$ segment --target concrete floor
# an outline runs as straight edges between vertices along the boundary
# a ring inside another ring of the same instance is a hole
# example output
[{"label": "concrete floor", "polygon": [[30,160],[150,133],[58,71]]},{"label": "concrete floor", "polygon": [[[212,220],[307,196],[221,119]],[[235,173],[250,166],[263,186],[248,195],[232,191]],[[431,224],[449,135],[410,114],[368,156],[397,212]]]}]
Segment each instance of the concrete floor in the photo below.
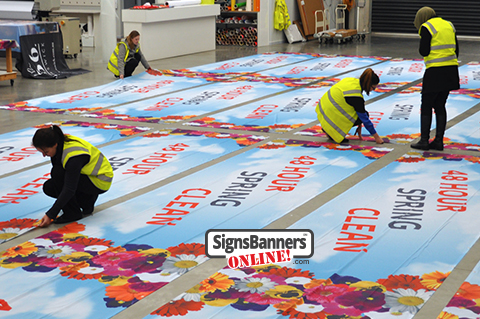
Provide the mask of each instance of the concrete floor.
[{"label": "concrete floor", "polygon": [[[384,56],[402,58],[420,58],[418,51],[418,36],[408,36],[368,35],[364,41],[354,41],[343,44],[320,44],[316,41],[291,44],[286,43],[255,48],[243,47],[219,46],[217,50],[153,61],[149,61],[154,69],[175,69],[186,68],[267,52],[301,52],[346,55],[373,56]],[[112,74],[106,70],[106,62],[100,59],[94,48],[84,48],[82,53],[75,59],[66,59],[70,68],[83,68],[92,72],[59,80],[38,80],[22,78],[20,74],[11,87],[9,81],[0,82],[0,105],[102,85],[115,80]],[[142,318],[157,308],[204,279],[226,265],[225,260],[211,259],[176,280],[113,317],[118,319],[129,318]],[[390,154],[334,186],[270,225],[266,228],[285,228],[332,199],[391,162],[410,149],[409,145],[387,145],[395,149]],[[461,284],[469,274],[480,258],[480,242],[477,242],[444,283],[414,318],[419,319],[435,319]],[[0,110],[0,134],[28,127],[53,120],[79,119],[72,115],[62,115]],[[465,63],[478,60],[479,39],[460,39],[460,62]],[[18,238],[0,245],[1,251],[52,230],[53,225],[49,228],[36,230],[23,235]],[[96,214],[113,205],[107,203],[96,208]],[[479,104],[469,112],[463,118],[480,110]],[[138,125],[138,123],[121,121],[121,125]],[[162,129],[162,124],[148,124],[157,129]],[[199,167],[198,169],[215,164],[215,160]],[[449,122],[447,128],[461,120],[456,119]],[[468,151],[453,151],[459,154],[468,154]],[[142,72],[144,67],[140,66],[135,73]],[[0,65],[4,65],[5,59],[0,57]],[[312,114],[312,123],[315,119],[315,114]],[[469,154],[478,156],[478,152]],[[115,122],[102,120],[102,122]]]}]

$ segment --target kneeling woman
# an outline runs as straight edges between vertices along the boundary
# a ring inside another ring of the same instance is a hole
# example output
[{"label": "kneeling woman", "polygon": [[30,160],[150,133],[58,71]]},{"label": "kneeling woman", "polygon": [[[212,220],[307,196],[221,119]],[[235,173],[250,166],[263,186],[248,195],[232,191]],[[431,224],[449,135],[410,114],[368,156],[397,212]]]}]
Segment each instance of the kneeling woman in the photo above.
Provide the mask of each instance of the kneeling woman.
[{"label": "kneeling woman", "polygon": [[329,89],[323,96],[316,107],[317,116],[323,131],[327,134],[328,137],[338,143],[349,142],[345,137],[353,126],[358,126],[355,134],[358,135],[360,140],[363,140],[361,132],[362,127],[362,123],[374,138],[377,144],[382,144],[383,141],[376,131],[372,122],[370,121],[368,113],[365,109],[365,102],[362,93],[364,91],[368,94],[375,89],[379,82],[379,77],[374,73],[372,69],[368,68],[362,74],[359,79],[355,78],[345,78],[340,81]]},{"label": "kneeling woman", "polygon": [[[98,149],[88,142],[75,136],[65,135],[58,126],[54,125],[49,128],[38,129],[32,138],[32,145],[42,154],[51,158],[52,167],[50,177],[43,185],[43,190],[45,194],[56,199],[55,203],[46,213],[40,221],[39,227],[45,227],[53,223],[59,224],[72,222],[80,219],[85,215],[93,213],[95,203],[99,195],[105,192],[110,188],[113,177],[113,170],[108,160]],[[57,217],[61,209],[63,214]]]}]

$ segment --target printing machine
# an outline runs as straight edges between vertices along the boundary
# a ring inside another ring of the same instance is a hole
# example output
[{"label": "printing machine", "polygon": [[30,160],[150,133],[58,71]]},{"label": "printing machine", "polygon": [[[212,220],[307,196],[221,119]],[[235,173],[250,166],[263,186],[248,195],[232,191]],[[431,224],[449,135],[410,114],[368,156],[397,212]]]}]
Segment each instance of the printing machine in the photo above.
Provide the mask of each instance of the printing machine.
[{"label": "printing machine", "polygon": [[58,10],[60,7],[60,0],[17,0],[13,1],[9,0],[0,0],[0,19],[15,20],[38,20],[40,21],[42,17],[48,16],[53,10]]},{"label": "printing machine", "polygon": [[[19,36],[22,35],[46,32],[58,32],[58,28],[62,30],[63,46],[63,55],[75,57],[81,50],[81,31],[79,18],[62,16],[52,12],[60,9],[61,4],[61,0],[22,0],[10,1],[0,0],[0,38],[12,38],[12,34],[15,34],[14,40],[19,41]],[[46,21],[57,22],[58,26],[53,23],[48,24]],[[17,31],[10,30],[17,27]],[[33,21],[44,21],[36,23]]]}]

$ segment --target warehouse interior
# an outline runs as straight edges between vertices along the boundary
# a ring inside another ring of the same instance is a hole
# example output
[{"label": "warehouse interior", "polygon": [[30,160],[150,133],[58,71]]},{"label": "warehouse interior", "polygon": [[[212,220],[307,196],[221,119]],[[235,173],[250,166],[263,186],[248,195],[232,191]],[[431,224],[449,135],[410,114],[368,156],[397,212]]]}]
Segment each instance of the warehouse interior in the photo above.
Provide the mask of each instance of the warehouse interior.
[{"label": "warehouse interior", "polygon": [[[409,59],[421,59],[418,52],[419,36],[413,32],[414,5],[437,5],[450,15],[455,14],[453,8],[445,6],[444,1],[402,1],[395,6],[389,1],[374,1],[368,2],[372,7],[372,29],[367,31],[364,39],[354,39],[341,43],[321,42],[317,39],[288,43],[284,37],[280,43],[272,43],[260,46],[241,46],[219,45],[213,50],[153,60],[146,56],[152,68],[159,70],[178,70],[270,52],[288,52],[348,56],[376,56]],[[40,79],[26,78],[18,74],[13,83],[6,81],[0,81],[0,105],[2,105],[104,85],[118,80],[106,69],[105,48],[93,47],[84,47],[76,57],[66,56],[66,62],[70,69],[83,69],[89,72],[61,79]],[[112,317],[116,319],[143,318],[159,307],[216,272],[227,264],[224,259],[210,259],[189,272]],[[323,193],[268,226],[278,229],[285,229],[309,214],[316,208],[335,199],[337,197],[390,163],[393,157],[410,151],[410,145],[388,144],[393,150],[391,156],[378,161],[335,185]],[[415,315],[413,319],[433,319],[438,317],[446,305],[480,260],[480,241],[474,244],[437,291]],[[60,120],[79,120],[78,115],[14,111],[0,109],[0,135],[44,123]],[[473,61],[479,61],[479,34],[480,24],[476,21],[458,27],[458,36],[460,52],[459,61],[460,65]],[[59,225],[52,225],[43,229],[36,229],[14,239],[0,244],[1,252],[60,227]],[[378,16],[387,17],[385,3],[395,12],[406,12],[401,16],[411,24],[401,22],[391,24],[392,18],[386,23],[379,20]],[[447,123],[447,129],[480,110],[480,103],[461,116],[453,119]],[[119,121],[93,118],[88,121],[136,126],[137,122]],[[103,204],[96,208],[95,214],[101,214],[103,210],[131,198],[127,196],[114,202]],[[444,150],[445,153],[476,156],[477,152],[466,150]],[[374,146],[374,142],[353,140],[351,144]],[[152,128],[160,130],[171,125],[148,123]],[[289,2],[293,17],[298,19],[294,3]],[[316,124],[316,112],[312,112],[310,126]],[[308,139],[328,142],[327,138],[319,137],[312,137]],[[139,74],[145,70],[140,65],[133,74]],[[454,7],[461,7],[460,2],[467,4],[470,1],[456,1]],[[290,132],[281,137],[296,138]],[[6,58],[0,57],[0,65],[4,65]],[[408,4],[409,8],[407,12],[400,7]],[[221,129],[210,129],[219,132],[226,132]],[[265,133],[269,138],[276,134]],[[459,18],[458,13],[451,21]],[[181,179],[180,175],[171,181]],[[351,21],[355,23],[355,14]],[[6,295],[3,291],[0,299]],[[471,9],[474,15],[476,9]]]}]

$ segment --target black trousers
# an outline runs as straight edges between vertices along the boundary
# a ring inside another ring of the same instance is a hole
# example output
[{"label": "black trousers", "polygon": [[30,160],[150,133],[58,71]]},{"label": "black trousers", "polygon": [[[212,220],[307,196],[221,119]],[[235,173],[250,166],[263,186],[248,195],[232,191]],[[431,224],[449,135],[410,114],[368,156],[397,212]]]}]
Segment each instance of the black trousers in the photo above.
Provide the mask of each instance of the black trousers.
[{"label": "black trousers", "polygon": [[[78,183],[75,195],[63,206],[62,211],[66,216],[79,217],[93,213],[95,203],[99,195],[100,194],[106,192],[96,187],[86,175],[81,174]],[[61,165],[54,165],[51,170],[51,178],[43,184],[43,191],[48,197],[58,198],[64,186],[65,170]]]},{"label": "black trousers", "polygon": [[423,93],[422,92],[421,114],[421,141],[428,141],[430,136],[431,124],[433,115],[432,114],[432,110],[436,111],[435,112],[436,124],[436,134],[435,139],[443,141],[444,133],[446,128],[447,118],[447,114],[445,105],[449,95],[449,91],[439,91],[441,92]]},{"label": "black trousers", "polygon": [[131,76],[138,65],[141,59],[141,58],[140,54],[136,53],[135,52],[134,58],[129,60],[125,63],[124,73],[124,77],[126,77]]}]

